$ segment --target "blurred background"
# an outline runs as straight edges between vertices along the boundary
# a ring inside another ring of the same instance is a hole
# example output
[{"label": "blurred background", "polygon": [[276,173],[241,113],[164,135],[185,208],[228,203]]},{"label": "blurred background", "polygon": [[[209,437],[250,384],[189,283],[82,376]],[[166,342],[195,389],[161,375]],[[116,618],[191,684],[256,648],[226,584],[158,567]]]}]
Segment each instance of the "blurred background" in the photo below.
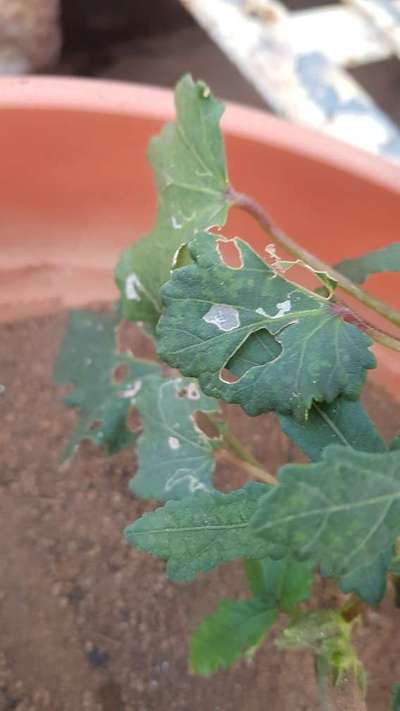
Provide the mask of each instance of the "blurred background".
[{"label": "blurred background", "polygon": [[[27,75],[87,77],[172,87],[185,71],[205,80],[219,97],[270,110],[292,122],[312,126],[400,163],[400,0],[55,0],[0,0],[0,256],[0,631],[0,711],[260,711],[317,709],[311,657],[304,654],[282,657],[273,644],[264,646],[257,658],[205,681],[187,672],[187,642],[190,631],[215,608],[219,597],[245,596],[241,565],[223,566],[191,584],[178,587],[164,577],[164,564],[122,544],[122,529],[150,507],[133,496],[126,486],[133,472],[133,453],[127,449],[110,460],[96,447],[83,447],[68,472],[59,468],[60,456],[76,421],[74,412],[62,405],[61,390],[52,382],[52,369],[64,332],[69,308],[117,299],[111,271],[122,248],[146,232],[153,223],[156,198],[151,170],[145,158],[147,142],[160,123],[115,110],[81,111],[45,106],[57,86],[49,81],[41,99],[44,111],[35,111],[35,93],[44,82],[27,82]],[[283,229],[332,263],[399,239],[399,170],[363,155],[335,162],[338,145],[332,143],[320,160],[302,138],[287,149],[270,131],[260,141],[226,132],[231,182],[266,204]],[[357,625],[358,644],[371,671],[370,710],[386,711],[392,682],[400,679],[400,658],[395,630],[399,614],[388,599],[383,615],[370,614],[367,629]],[[272,471],[297,456],[271,412],[255,422],[232,407],[233,430]],[[399,408],[372,384],[367,393],[367,404],[389,441],[400,428]],[[258,235],[249,217],[235,216],[226,234]],[[372,289],[387,289],[388,299],[399,299],[398,273],[372,283]],[[227,463],[219,475],[224,487],[242,484],[242,471]],[[388,378],[398,376],[395,356],[388,350],[384,362]],[[143,347],[139,341],[133,349],[139,356]],[[24,88],[31,103],[24,107]],[[11,108],[6,86],[12,86]]]},{"label": "blurred background", "polygon": [[[222,97],[264,108],[268,103],[217,46],[184,6],[190,7],[191,3],[178,0],[69,0],[0,0],[0,74],[37,73],[94,77],[172,86],[183,72],[189,71],[209,82],[215,92]],[[367,62],[347,62],[346,73],[355,78],[360,87],[366,89],[379,107],[396,122],[400,122],[400,65],[396,55],[399,50],[395,42],[388,51],[371,51]],[[260,21],[271,21],[271,8],[280,6],[267,0],[225,0],[226,5],[240,5]],[[333,0],[286,0],[285,7],[297,13],[324,6],[341,5]],[[386,6],[391,5],[393,24],[397,25],[399,6],[395,1],[386,0]],[[335,40],[339,49],[344,36],[338,31]],[[372,0],[379,10],[385,3]],[[366,9],[355,2],[357,11]],[[384,33],[379,27],[380,38],[384,39]],[[355,43],[359,42],[357,25]],[[260,20],[260,12],[264,7],[265,13]],[[222,3],[216,0],[215,7]],[[210,5],[209,0],[203,6]],[[335,27],[330,31],[335,34]]]}]

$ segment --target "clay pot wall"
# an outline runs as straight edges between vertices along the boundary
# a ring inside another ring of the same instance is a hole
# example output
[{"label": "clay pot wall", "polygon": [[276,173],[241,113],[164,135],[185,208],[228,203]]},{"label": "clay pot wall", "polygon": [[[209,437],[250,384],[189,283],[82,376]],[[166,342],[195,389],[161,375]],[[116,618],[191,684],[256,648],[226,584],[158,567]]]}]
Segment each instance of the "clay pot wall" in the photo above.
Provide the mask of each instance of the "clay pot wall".
[{"label": "clay pot wall", "polygon": [[[113,268],[122,249],[148,231],[154,222],[156,199],[153,177],[146,156],[147,142],[174,113],[172,92],[143,86],[101,81],[25,77],[21,78],[0,78],[0,307],[0,322],[118,298],[113,279]],[[269,209],[275,221],[295,239],[329,263],[398,241],[398,227],[400,220],[400,171],[397,166],[301,127],[290,125],[264,112],[229,104],[223,120],[231,182],[237,190],[248,192]],[[269,239],[249,217],[234,209],[224,230],[225,235],[241,235],[262,254]],[[380,367],[372,376],[399,394],[399,354],[380,348]],[[400,304],[397,273],[372,277],[367,284],[368,291],[398,308]],[[387,327],[381,320],[373,318],[377,326]]]}]

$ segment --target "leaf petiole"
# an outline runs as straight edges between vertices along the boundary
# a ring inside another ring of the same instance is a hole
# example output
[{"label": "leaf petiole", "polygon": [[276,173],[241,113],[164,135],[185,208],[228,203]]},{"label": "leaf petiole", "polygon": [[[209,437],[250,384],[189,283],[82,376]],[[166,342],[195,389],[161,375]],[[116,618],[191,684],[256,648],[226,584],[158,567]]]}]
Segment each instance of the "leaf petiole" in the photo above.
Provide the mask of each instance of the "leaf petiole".
[{"label": "leaf petiole", "polygon": [[223,456],[229,458],[236,463],[239,463],[242,468],[249,475],[251,479],[258,481],[262,481],[265,483],[275,485],[277,484],[275,477],[265,470],[260,466],[257,466],[245,461],[239,457],[234,454],[231,450],[227,449],[223,449],[222,452]]},{"label": "leaf petiole", "polygon": [[252,479],[260,480],[270,484],[276,485],[276,481],[275,477],[265,470],[261,464],[248,449],[244,447],[240,441],[235,437],[229,429],[226,423],[209,413],[208,412],[207,418],[210,422],[218,431],[222,438],[221,446],[224,450],[224,454],[230,456],[240,463],[243,469],[249,474]]}]

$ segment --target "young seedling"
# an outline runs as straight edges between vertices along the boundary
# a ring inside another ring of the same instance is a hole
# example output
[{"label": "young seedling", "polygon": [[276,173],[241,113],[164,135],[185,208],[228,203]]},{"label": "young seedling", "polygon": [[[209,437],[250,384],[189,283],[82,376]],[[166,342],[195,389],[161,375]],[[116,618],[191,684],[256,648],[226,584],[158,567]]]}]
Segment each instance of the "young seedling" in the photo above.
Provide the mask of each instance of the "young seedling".
[{"label": "young seedling", "polygon": [[[205,676],[256,652],[279,617],[281,623],[277,644],[282,649],[309,649],[314,656],[321,706],[325,709],[365,709],[365,672],[351,642],[352,627],[361,619],[363,607],[380,603],[390,578],[399,598],[400,476],[400,436],[387,447],[359,400],[367,370],[376,366],[370,347],[375,340],[399,352],[400,340],[373,327],[339,300],[338,287],[399,327],[400,313],[373,297],[360,286],[373,272],[400,271],[400,243],[332,267],[323,263],[275,227],[263,209],[249,197],[235,191],[229,183],[219,122],[223,109],[205,84],[185,76],[176,87],[176,122],[169,124],[150,143],[149,156],[155,174],[159,197],[156,223],[152,232],[124,252],[115,271],[121,299],[113,314],[73,313],[55,371],[56,381],[76,385],[66,402],[80,411],[79,420],[64,457],[70,458],[82,440],[90,439],[111,454],[124,447],[137,446],[139,467],[129,486],[135,495],[164,503],[126,528],[127,542],[167,561],[167,575],[174,581],[188,581],[218,565],[242,558],[250,593],[248,599],[224,599],[194,632],[190,645],[190,669]],[[249,416],[276,411],[283,430],[311,461],[307,464],[287,464],[273,477],[231,433],[221,415],[219,401],[239,404]],[[233,205],[249,212],[267,232],[265,260],[255,253],[244,238],[231,240],[211,229],[222,228]],[[119,352],[115,331],[123,319],[136,323],[154,342],[163,365]],[[222,450],[241,464],[251,481],[241,488],[222,494],[213,484],[215,458]],[[317,574],[336,583],[340,602],[338,609],[319,609],[310,593]],[[320,285],[314,292],[291,280],[291,267],[300,263],[312,271]],[[126,420],[131,409],[137,409],[142,421],[141,431],[131,431]],[[399,686],[393,688],[392,708],[399,708]],[[294,258],[283,262],[276,254],[281,247]],[[235,252],[235,263],[225,255],[227,246]]]}]

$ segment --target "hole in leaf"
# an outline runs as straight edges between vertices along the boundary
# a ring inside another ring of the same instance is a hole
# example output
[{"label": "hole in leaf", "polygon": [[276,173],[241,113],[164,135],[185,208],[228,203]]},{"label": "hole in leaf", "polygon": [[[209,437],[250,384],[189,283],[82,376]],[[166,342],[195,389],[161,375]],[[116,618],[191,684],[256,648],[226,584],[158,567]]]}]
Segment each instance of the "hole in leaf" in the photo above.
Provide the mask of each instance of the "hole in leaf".
[{"label": "hole in leaf", "polygon": [[[265,329],[261,329],[249,336],[230,360],[221,374],[224,380],[230,382],[234,382],[247,372],[251,367],[264,365],[276,359],[282,353],[282,347],[270,333]],[[225,376],[226,371],[231,376],[229,381]]]},{"label": "hole in leaf", "polygon": [[220,372],[220,379],[227,383],[232,383],[237,382],[240,378],[240,376],[235,374],[227,367]]},{"label": "hole in leaf", "polygon": [[150,339],[143,330],[134,323],[126,321],[122,321],[117,330],[116,352],[125,353],[135,356],[143,357],[152,360],[156,360],[155,346],[151,338]]},{"label": "hole in leaf", "polygon": [[205,413],[200,411],[196,411],[192,416],[192,420],[196,430],[197,429],[207,436],[207,438],[214,439],[219,437],[219,433],[217,428],[209,419]]},{"label": "hole in leaf", "polygon": [[[267,258],[267,263],[271,266],[282,276],[289,282],[295,285],[303,286],[311,292],[323,286],[322,282],[317,276],[313,270],[302,263],[295,263],[291,266],[287,267],[284,262]],[[280,263],[284,269],[282,273],[279,268]]]},{"label": "hole in leaf", "polygon": [[127,378],[129,370],[128,365],[127,363],[119,363],[121,364],[117,365],[113,372],[112,378],[114,383],[119,384],[117,383],[122,383]]},{"label": "hole in leaf", "polygon": [[243,264],[241,252],[235,241],[231,240],[217,240],[217,250],[220,256],[222,262],[227,266],[231,268],[238,269],[242,268]]},{"label": "hole in leaf", "polygon": [[139,413],[137,409],[130,407],[128,411],[127,422],[127,428],[133,432],[140,432],[143,428],[142,421]]}]

